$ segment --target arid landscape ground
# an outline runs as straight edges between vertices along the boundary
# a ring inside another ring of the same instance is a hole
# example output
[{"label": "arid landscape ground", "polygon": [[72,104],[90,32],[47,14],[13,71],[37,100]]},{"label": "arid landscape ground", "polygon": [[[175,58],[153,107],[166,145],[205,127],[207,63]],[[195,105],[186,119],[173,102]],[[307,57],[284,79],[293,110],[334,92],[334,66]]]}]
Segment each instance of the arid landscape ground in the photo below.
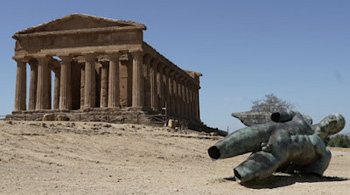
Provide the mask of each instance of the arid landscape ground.
[{"label": "arid landscape ground", "polygon": [[249,154],[214,162],[207,156],[207,149],[222,138],[188,130],[175,131],[162,127],[154,127],[142,125],[72,122],[34,122],[0,121],[0,194],[163,194],[285,194],[350,194],[350,149],[331,148],[333,155],[330,165],[323,177],[277,174],[265,180],[242,185],[233,179],[233,173],[232,169],[245,159]]}]

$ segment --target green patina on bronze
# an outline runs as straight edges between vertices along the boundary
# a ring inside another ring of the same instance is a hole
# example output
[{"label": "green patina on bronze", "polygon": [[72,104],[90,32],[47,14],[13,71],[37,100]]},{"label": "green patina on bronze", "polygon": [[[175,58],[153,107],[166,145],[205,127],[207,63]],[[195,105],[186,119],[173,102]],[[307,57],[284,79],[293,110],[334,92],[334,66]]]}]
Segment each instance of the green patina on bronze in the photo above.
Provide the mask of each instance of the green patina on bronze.
[{"label": "green patina on bronze", "polygon": [[252,152],[248,159],[234,169],[234,176],[242,182],[249,181],[253,179],[263,179],[278,171],[290,173],[297,171],[301,173],[310,173],[322,176],[329,164],[331,157],[331,153],[327,148],[325,143],[329,135],[336,134],[344,128],[345,124],[345,120],[343,116],[339,114],[332,114],[323,119],[319,124],[312,125],[312,120],[309,116],[303,115],[295,111],[286,111],[271,114],[271,122],[254,125],[236,131],[227,136],[216,144],[208,149],[209,156],[213,159],[220,159],[232,157],[250,152]]}]

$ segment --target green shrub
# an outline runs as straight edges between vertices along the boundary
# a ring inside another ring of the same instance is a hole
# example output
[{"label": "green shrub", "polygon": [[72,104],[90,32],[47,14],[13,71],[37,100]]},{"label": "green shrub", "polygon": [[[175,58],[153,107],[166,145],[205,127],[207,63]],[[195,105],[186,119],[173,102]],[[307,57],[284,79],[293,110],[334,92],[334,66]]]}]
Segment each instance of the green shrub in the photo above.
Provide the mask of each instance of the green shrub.
[{"label": "green shrub", "polygon": [[349,136],[345,135],[338,135],[336,136],[331,138],[329,142],[328,141],[328,146],[333,147],[350,148],[350,140]]}]

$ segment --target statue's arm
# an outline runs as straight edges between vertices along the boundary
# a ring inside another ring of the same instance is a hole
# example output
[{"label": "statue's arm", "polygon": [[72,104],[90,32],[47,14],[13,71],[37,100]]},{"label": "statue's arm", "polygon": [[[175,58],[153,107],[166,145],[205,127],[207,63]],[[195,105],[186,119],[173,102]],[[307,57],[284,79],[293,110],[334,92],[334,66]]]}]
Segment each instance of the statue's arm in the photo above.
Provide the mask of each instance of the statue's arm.
[{"label": "statue's arm", "polygon": [[272,113],[271,116],[271,120],[275,122],[284,122],[291,121],[294,117],[295,116],[298,114],[300,114],[299,112],[291,110],[284,110],[286,111],[276,112]]},{"label": "statue's arm", "polygon": [[293,120],[293,118],[297,116],[301,119],[305,121],[310,125],[312,125],[313,122],[311,117],[307,115],[303,115],[298,112],[299,111],[291,110],[284,110],[286,111],[276,112],[271,114],[271,120],[275,122],[287,122]]}]

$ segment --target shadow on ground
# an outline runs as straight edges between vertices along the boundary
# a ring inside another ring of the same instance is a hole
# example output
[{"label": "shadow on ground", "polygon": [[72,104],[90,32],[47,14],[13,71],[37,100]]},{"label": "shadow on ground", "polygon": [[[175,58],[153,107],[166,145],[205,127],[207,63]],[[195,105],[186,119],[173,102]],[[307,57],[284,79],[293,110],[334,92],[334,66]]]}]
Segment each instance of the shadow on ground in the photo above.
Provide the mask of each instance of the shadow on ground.
[{"label": "shadow on ground", "polygon": [[[350,178],[332,177],[320,177],[316,175],[300,175],[298,174],[290,175],[284,174],[286,175],[274,175],[265,179],[259,180],[255,180],[240,184],[244,186],[253,189],[270,189],[287,186],[292,185],[296,183],[306,183],[327,182],[334,182],[345,181],[350,180]],[[233,177],[228,177],[230,178],[225,178],[225,180],[233,181],[237,180]]]}]

